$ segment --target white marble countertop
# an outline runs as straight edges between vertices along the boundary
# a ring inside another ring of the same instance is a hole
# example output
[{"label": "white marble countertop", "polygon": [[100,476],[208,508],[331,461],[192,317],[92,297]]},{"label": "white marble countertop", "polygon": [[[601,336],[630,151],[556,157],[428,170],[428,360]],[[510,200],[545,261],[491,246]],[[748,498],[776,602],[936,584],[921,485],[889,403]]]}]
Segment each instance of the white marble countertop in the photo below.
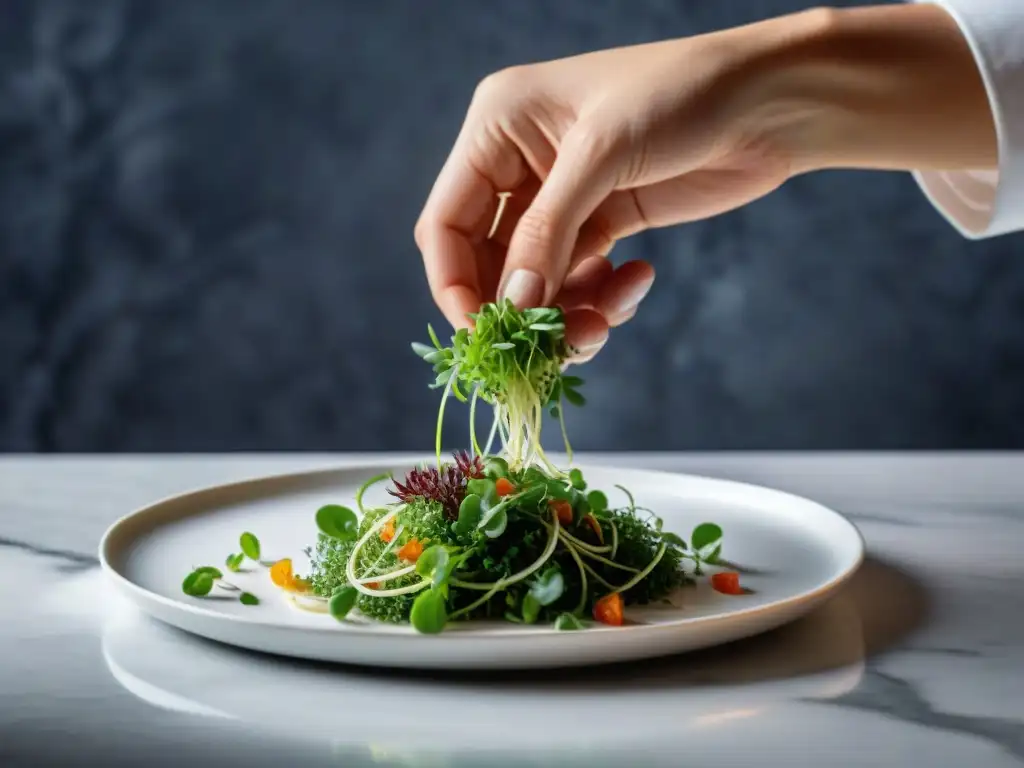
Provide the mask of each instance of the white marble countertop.
[{"label": "white marble countertop", "polygon": [[[391,674],[328,667],[257,656],[196,639],[143,617],[109,592],[94,558],[98,539],[113,519],[158,498],[211,483],[363,460],[368,456],[272,455],[0,458],[0,766],[282,766],[699,765],[876,766],[1024,766],[1024,454],[750,454],[583,456],[581,460],[649,466],[754,482],[811,497],[846,514],[859,526],[868,544],[869,559],[844,592],[807,618],[776,632],[723,648],[664,661],[606,669],[491,677]],[[437,734],[432,743],[412,742],[387,728],[389,707],[420,710],[425,733]],[[574,702],[607,695],[607,717],[580,721]]]}]

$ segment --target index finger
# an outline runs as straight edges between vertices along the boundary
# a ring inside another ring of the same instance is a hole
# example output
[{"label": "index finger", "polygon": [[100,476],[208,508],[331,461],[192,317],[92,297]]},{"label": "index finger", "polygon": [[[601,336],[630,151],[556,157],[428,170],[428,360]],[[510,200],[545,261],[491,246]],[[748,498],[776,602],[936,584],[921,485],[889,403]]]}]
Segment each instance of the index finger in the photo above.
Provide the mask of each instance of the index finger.
[{"label": "index finger", "polygon": [[481,303],[480,272],[478,262],[488,250],[485,245],[497,209],[498,193],[515,188],[525,174],[525,166],[517,147],[506,139],[497,138],[488,130],[463,130],[437,179],[416,226],[416,241],[421,251],[432,295],[439,308],[456,328],[469,325],[466,313],[478,311]]}]

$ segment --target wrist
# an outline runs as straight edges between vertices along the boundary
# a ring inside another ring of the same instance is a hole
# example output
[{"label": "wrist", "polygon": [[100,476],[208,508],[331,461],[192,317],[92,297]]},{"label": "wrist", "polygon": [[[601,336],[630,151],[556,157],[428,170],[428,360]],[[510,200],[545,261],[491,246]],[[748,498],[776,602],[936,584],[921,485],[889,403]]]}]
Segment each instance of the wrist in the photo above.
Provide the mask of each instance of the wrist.
[{"label": "wrist", "polygon": [[866,168],[904,170],[991,168],[998,163],[997,141],[988,96],[973,55],[954,20],[942,9],[927,3],[845,9],[817,9],[735,30],[748,37],[753,54],[733,73],[744,94],[737,116],[743,133],[768,144],[785,157],[793,175],[824,168]]}]

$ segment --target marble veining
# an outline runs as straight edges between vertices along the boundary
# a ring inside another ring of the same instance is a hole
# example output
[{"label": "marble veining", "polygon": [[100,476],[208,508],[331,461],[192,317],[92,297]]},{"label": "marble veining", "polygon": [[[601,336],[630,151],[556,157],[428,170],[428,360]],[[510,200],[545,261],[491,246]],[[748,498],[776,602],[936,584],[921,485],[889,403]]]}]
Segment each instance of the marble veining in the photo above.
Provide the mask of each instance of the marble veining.
[{"label": "marble veining", "polygon": [[793,491],[836,506],[860,527],[868,545],[868,560],[842,593],[807,618],[762,637],[661,662],[534,674],[451,675],[345,669],[252,655],[186,635],[143,616],[109,592],[96,564],[95,545],[106,526],[133,508],[176,491],[263,474],[345,464],[376,456],[310,456],[0,457],[0,753],[0,766],[234,765],[537,766],[549,764],[599,766],[723,765],[995,767],[1024,765],[1024,568],[1019,555],[1024,536],[1024,479],[1024,455],[716,454],[605,455],[581,459],[658,467],[756,482]]}]

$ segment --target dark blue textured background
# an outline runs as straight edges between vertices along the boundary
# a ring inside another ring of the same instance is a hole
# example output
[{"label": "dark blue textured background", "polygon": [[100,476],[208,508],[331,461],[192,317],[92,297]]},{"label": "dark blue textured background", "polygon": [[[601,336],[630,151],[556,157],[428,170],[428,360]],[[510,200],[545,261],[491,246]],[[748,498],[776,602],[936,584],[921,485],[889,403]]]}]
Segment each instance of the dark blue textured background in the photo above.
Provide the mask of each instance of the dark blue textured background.
[{"label": "dark blue textured background", "polygon": [[[454,137],[476,81],[502,66],[614,45],[696,33],[799,9],[797,0],[617,0],[568,2],[208,0],[21,2],[0,1],[0,449],[11,451],[358,449],[426,449],[432,446],[436,393],[426,388],[430,372],[408,349],[439,316],[431,305],[411,233],[414,220]],[[963,240],[932,210],[907,174],[835,173],[800,178],[755,205],[710,221],[639,236],[617,247],[614,259],[650,257],[659,271],[654,290],[635,321],[615,333],[604,354],[583,369],[590,405],[569,419],[576,446],[586,449],[1020,447],[1024,444],[1024,257],[1019,236],[974,244]],[[460,410],[451,416],[453,430],[466,422]]]}]

